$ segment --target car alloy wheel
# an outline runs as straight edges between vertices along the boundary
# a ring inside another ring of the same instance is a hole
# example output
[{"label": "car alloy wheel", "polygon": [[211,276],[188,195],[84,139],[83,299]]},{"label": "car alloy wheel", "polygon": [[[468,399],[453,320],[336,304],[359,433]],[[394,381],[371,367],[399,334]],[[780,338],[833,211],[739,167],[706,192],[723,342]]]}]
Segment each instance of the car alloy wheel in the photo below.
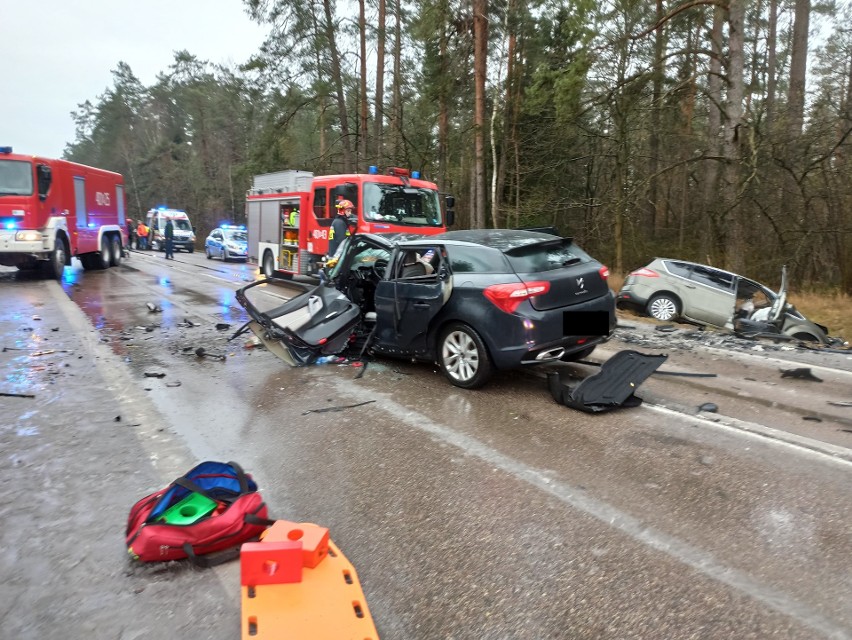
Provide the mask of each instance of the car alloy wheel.
[{"label": "car alloy wheel", "polygon": [[659,295],[652,298],[648,303],[647,309],[650,316],[660,321],[669,322],[678,315],[678,305],[671,297],[664,295]]},{"label": "car alloy wheel", "polygon": [[471,389],[481,387],[491,375],[492,367],[487,350],[482,340],[476,331],[467,325],[460,323],[452,323],[443,333],[439,343],[439,363],[443,372],[452,384],[464,388]]}]

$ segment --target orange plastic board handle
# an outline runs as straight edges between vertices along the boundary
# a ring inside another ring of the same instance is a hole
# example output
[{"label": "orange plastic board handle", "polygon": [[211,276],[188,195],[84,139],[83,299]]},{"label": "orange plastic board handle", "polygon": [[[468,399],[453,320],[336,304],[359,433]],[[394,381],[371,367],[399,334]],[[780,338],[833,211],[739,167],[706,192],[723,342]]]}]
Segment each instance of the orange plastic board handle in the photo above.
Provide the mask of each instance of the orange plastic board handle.
[{"label": "orange plastic board handle", "polygon": [[284,520],[278,520],[261,535],[261,542],[297,541],[301,541],[303,552],[303,566],[307,568],[314,568],[325,558],[328,552],[329,538],[329,529],[310,523],[297,523]]},{"label": "orange plastic board handle", "polygon": [[287,583],[299,583],[302,578],[302,546],[300,541],[285,541],[269,543],[255,542],[244,543],[241,547],[240,553],[241,571],[241,584],[245,586],[251,586]]},{"label": "orange plastic board handle", "polygon": [[328,557],[314,569],[304,569],[301,583],[242,586],[241,640],[378,640],[378,636],[354,567],[330,540]]}]

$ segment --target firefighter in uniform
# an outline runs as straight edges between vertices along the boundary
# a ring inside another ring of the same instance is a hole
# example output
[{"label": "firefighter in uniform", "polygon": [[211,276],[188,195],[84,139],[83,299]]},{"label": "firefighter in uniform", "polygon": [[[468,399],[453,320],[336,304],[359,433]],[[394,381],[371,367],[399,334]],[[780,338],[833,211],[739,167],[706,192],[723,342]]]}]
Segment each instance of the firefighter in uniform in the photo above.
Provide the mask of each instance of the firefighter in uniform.
[{"label": "firefighter in uniform", "polygon": [[329,233],[328,259],[333,257],[344,238],[350,234],[350,227],[349,216],[353,214],[354,210],[354,204],[349,200],[343,199],[336,204],[337,214],[332,223]]}]

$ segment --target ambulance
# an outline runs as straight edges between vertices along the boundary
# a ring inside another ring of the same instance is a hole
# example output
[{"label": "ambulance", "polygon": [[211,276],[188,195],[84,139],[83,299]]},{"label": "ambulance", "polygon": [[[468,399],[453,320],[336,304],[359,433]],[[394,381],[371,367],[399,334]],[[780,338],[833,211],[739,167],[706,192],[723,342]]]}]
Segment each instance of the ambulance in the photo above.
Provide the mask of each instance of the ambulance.
[{"label": "ambulance", "polygon": [[188,216],[185,211],[163,207],[158,207],[147,212],[146,223],[150,230],[150,249],[164,251],[165,247],[165,238],[164,234],[166,223],[170,218],[173,222],[174,232],[173,246],[175,251],[183,250],[190,253],[194,253],[196,238],[194,228]]}]

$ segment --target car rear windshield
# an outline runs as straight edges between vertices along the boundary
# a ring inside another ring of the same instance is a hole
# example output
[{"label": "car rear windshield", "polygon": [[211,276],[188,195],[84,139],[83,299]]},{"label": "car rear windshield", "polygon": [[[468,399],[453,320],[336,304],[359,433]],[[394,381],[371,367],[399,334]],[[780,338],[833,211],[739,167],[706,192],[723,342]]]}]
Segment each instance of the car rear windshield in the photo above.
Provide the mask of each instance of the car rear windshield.
[{"label": "car rear windshield", "polygon": [[515,248],[508,251],[506,255],[516,273],[536,273],[549,271],[569,266],[591,262],[592,258],[581,249],[569,238],[561,238],[557,240],[533,244]]}]

